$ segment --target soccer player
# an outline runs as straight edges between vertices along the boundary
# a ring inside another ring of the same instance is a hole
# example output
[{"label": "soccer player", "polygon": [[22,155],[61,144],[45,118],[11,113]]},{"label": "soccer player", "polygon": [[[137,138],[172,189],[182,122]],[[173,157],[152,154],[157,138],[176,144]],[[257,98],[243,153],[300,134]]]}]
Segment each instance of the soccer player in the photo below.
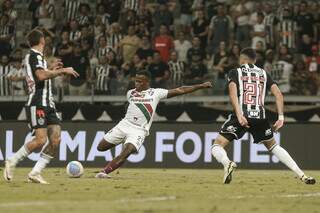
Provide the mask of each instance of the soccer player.
[{"label": "soccer player", "polygon": [[42,177],[40,174],[53,157],[55,150],[60,143],[60,134],[61,130],[60,123],[60,119],[56,111],[55,105],[53,101],[52,88],[52,84],[51,79],[64,74],[70,75],[78,77],[78,73],[71,68],[62,68],[62,64],[59,60],[52,64],[52,68],[48,69],[46,60],[43,54],[45,43],[44,33],[37,29],[33,29],[28,35],[27,38],[29,45],[31,48],[25,58],[26,76],[26,82],[28,86],[29,94],[28,100],[26,104],[26,112],[29,124],[30,127],[34,136],[32,140],[25,144],[10,158],[5,161],[4,178],[7,181],[12,181],[14,170],[17,164],[25,158],[32,152],[38,149],[42,148],[41,154],[39,159],[28,176],[28,181],[31,182],[45,184],[49,184]]},{"label": "soccer player", "polygon": [[135,153],[139,150],[143,143],[145,138],[149,133],[155,111],[158,104],[161,99],[169,98],[185,94],[194,92],[201,89],[211,88],[212,86],[210,82],[206,82],[201,84],[197,84],[192,86],[182,86],[171,90],[156,88],[150,88],[151,73],[145,71],[141,71],[136,74],[135,83],[135,89],[129,90],[127,93],[127,97],[129,104],[125,117],[113,128],[107,133],[98,145],[98,151],[106,151],[116,146],[116,145],[124,143],[124,148],[120,154],[110,162],[106,166],[103,170],[96,175],[96,178],[111,178],[108,174],[120,167],[132,153]]},{"label": "soccer player", "polygon": [[[236,69],[231,70],[228,75],[228,83],[230,100],[234,111],[222,126],[219,136],[216,139],[212,147],[212,154],[218,162],[222,163],[224,167],[224,171],[223,184],[229,184],[232,180],[232,174],[236,167],[236,164],[232,161],[230,161],[224,148],[231,141],[235,139],[239,139],[247,132],[251,133],[254,139],[254,143],[261,143],[283,163],[289,168],[306,184],[315,184],[315,179],[305,175],[285,149],[276,143],[273,137],[273,131],[277,131],[284,125],[283,102],[283,97],[276,83],[274,82],[266,71],[260,68],[255,65],[256,59],[256,54],[254,50],[250,48],[246,48],[241,51],[239,60],[240,66]],[[270,126],[265,114],[264,100],[268,89],[275,96],[278,115],[278,119],[273,126],[273,130]]]}]

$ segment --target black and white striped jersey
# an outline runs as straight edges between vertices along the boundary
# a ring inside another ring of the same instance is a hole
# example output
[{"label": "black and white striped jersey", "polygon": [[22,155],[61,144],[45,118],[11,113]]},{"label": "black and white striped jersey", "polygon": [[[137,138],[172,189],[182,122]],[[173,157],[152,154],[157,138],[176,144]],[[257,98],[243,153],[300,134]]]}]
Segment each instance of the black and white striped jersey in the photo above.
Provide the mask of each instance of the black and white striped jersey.
[{"label": "black and white striped jersey", "polygon": [[108,52],[109,53],[110,51],[114,51],[112,47],[108,46],[104,47],[98,47],[97,52],[97,57],[100,58],[102,56],[106,56]]},{"label": "black and white striped jersey", "polygon": [[230,71],[228,75],[228,79],[229,83],[232,82],[236,83],[240,108],[244,116],[248,118],[259,119],[265,119],[266,117],[265,111],[264,104],[265,97],[268,91],[274,83],[270,75],[264,70],[252,64],[244,64],[239,67]]},{"label": "black and white striped jersey", "polygon": [[171,72],[171,80],[173,85],[176,86],[181,86],[183,83],[183,79],[185,72],[185,63],[181,61],[177,61],[175,62],[170,60],[168,63],[170,74]]},{"label": "black and white striped jersey", "polygon": [[29,95],[28,100],[26,105],[29,106],[37,106],[50,107],[54,108],[55,106],[53,100],[52,87],[52,83],[51,79],[41,81],[37,79],[37,77],[35,74],[36,70],[40,69],[47,70],[47,63],[42,53],[34,49],[30,49],[30,51],[25,57],[24,64],[25,62],[26,80]]},{"label": "black and white striped jersey", "polygon": [[119,43],[124,37],[121,33],[116,33],[118,34],[111,34],[108,36],[107,37],[107,42],[108,46],[110,46],[115,50],[117,50],[117,47]]},{"label": "black and white striped jersey", "polygon": [[75,31],[70,31],[69,34],[69,40],[72,41],[78,41],[80,39],[81,35],[81,31],[79,30]]},{"label": "black and white striped jersey", "polygon": [[79,9],[81,2],[82,1],[74,0],[65,0],[63,6],[65,8],[66,12],[66,17],[67,21],[75,20],[76,16],[77,17]]},{"label": "black and white striped jersey", "polygon": [[9,79],[8,78],[10,72],[12,68],[9,64],[5,65],[0,65],[0,96],[6,96],[11,95],[11,83]]},{"label": "black and white striped jersey", "polygon": [[278,25],[278,30],[280,34],[280,38],[279,39],[281,43],[285,45],[289,48],[295,48],[296,46],[296,35],[298,30],[298,26],[296,22],[296,21],[289,19],[283,19]]},{"label": "black and white striped jersey", "polygon": [[109,90],[109,81],[112,70],[112,67],[107,64],[108,65],[100,65],[95,68],[95,73],[96,79],[95,88],[97,91],[101,91],[105,92]]},{"label": "black and white striped jersey", "polygon": [[124,4],[124,8],[127,9],[133,10],[137,12],[138,12],[140,5],[140,0],[125,0]]}]

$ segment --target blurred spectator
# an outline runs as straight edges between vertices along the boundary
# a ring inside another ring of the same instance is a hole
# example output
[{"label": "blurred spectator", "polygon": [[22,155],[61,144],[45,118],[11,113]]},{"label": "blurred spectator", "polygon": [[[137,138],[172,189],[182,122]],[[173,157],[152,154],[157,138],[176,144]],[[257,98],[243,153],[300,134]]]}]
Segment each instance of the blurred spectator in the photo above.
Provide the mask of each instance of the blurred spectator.
[{"label": "blurred spectator", "polygon": [[105,94],[103,95],[110,94],[111,94],[110,89],[110,79],[115,77],[113,68],[107,63],[107,59],[105,55],[99,57],[99,63],[97,67],[96,67],[94,71],[95,87],[95,94],[100,95]]},{"label": "blurred spectator", "polygon": [[24,89],[25,76],[25,72],[23,68],[22,63],[20,60],[13,60],[11,63],[10,71],[7,76],[10,81],[12,81],[12,89],[13,95],[17,95],[21,96],[26,95],[25,88]]},{"label": "blurred spectator", "polygon": [[92,17],[88,14],[90,14],[90,6],[87,4],[81,4],[79,8],[79,12],[77,17],[76,15],[76,19],[79,25],[82,26],[90,25],[92,22]]},{"label": "blurred spectator", "polygon": [[134,12],[138,12],[141,6],[139,5],[144,4],[144,0],[124,0],[124,9],[136,11]]},{"label": "blurred spectator", "polygon": [[121,16],[119,22],[122,28],[123,29],[127,29],[129,25],[130,26],[134,26],[138,23],[138,19],[135,11],[133,10],[128,10],[124,12]]},{"label": "blurred spectator", "polygon": [[252,26],[256,25],[258,21],[258,13],[260,13],[264,11],[264,2],[258,1],[250,1],[250,0],[247,2],[253,3],[251,8],[253,9],[250,10],[251,12],[249,20],[249,24]]},{"label": "blurred spectator", "polygon": [[93,30],[94,37],[95,41],[99,41],[97,40],[101,37],[99,36],[104,36],[105,34],[106,28],[104,24],[103,25],[102,20],[100,16],[97,16],[94,21]]},{"label": "blurred spectator", "polygon": [[97,7],[97,13],[96,17],[100,17],[101,21],[101,23],[105,25],[106,29],[109,29],[109,27],[111,23],[111,19],[110,14],[106,12],[106,9],[104,5],[102,4],[98,4]]},{"label": "blurred spectator", "polygon": [[187,55],[188,62],[191,64],[192,62],[197,61],[203,62],[203,59],[204,61],[206,57],[206,53],[204,49],[201,49],[200,44],[201,43],[199,38],[198,37],[194,37],[192,40],[192,47],[188,50]]},{"label": "blurred spectator", "polygon": [[175,88],[183,85],[184,81],[183,80],[186,73],[186,64],[182,61],[178,60],[178,53],[175,51],[171,51],[170,58],[168,64],[171,77],[170,78],[170,86],[171,88]]},{"label": "blurred spectator", "polygon": [[78,22],[76,20],[72,20],[69,25],[70,26],[69,37],[70,41],[73,42],[78,42],[80,40],[81,36],[81,30],[80,30]]},{"label": "blurred spectator", "polygon": [[298,16],[296,17],[299,27],[299,33],[301,39],[302,35],[306,34],[312,39],[315,41],[316,41],[316,36],[315,21],[313,15],[309,12],[308,11],[308,4],[306,1],[302,1],[300,4],[300,10]]},{"label": "blurred spectator", "polygon": [[190,66],[188,74],[186,76],[186,80],[185,78],[186,84],[195,84],[200,83],[204,81],[204,78],[207,73],[207,68],[203,63],[202,61],[198,60],[194,61],[193,60]]},{"label": "blurred spectator", "polygon": [[180,6],[180,23],[182,26],[182,30],[185,30],[189,27],[187,26],[191,26],[192,20],[192,4],[191,0],[179,0]]},{"label": "blurred spectator", "polygon": [[172,29],[171,25],[173,24],[173,19],[172,12],[171,14],[166,5],[166,4],[163,3],[159,5],[159,9],[155,11],[155,13],[153,14],[154,32],[154,33],[156,36],[159,32],[160,27],[161,29],[161,25],[164,25],[169,27],[169,29]]},{"label": "blurred spectator", "polygon": [[230,71],[228,70],[234,69],[239,66],[239,61],[240,51],[241,49],[239,44],[233,44],[232,48],[231,49],[228,54],[228,58],[227,62],[225,66],[225,70]]},{"label": "blurred spectator", "polygon": [[111,46],[117,53],[119,50],[119,44],[121,40],[122,40],[124,36],[121,32],[121,29],[119,24],[117,23],[113,23],[111,26],[110,30],[107,34],[107,40],[108,46]]},{"label": "blurred spectator", "polygon": [[227,65],[228,60],[228,56],[225,42],[220,42],[219,49],[217,53],[213,55],[213,68],[214,72],[217,72],[217,77],[216,88],[219,92],[223,92],[225,90],[226,86],[226,70],[225,69]]},{"label": "blurred spectator", "polygon": [[265,62],[263,68],[266,72],[270,74],[272,72],[274,61],[274,52],[270,49],[269,48],[266,52]]},{"label": "blurred spectator", "polygon": [[97,57],[100,58],[102,56],[106,56],[109,51],[113,51],[112,47],[108,46],[107,43],[105,36],[100,36],[98,40],[97,49]]},{"label": "blurred spectator", "polygon": [[291,80],[291,92],[292,94],[301,95],[316,95],[318,90],[319,84],[319,80],[317,75],[315,75],[307,70],[305,64],[302,60],[299,60],[296,64],[295,68],[290,80]]},{"label": "blurred spectator", "polygon": [[249,19],[250,11],[249,12],[250,3],[249,3],[245,0],[241,0],[237,2],[239,3],[232,6],[233,15],[235,20],[236,25],[237,25],[236,29],[236,33],[235,37],[237,41],[240,45],[245,47],[250,45],[250,38],[248,35],[250,31]]},{"label": "blurred spectator", "polygon": [[154,49],[160,52],[161,57],[164,62],[167,62],[169,59],[169,55],[172,48],[173,50],[174,46],[174,45],[172,37],[168,35],[168,33],[167,26],[163,24],[160,27],[160,31],[159,35],[154,38]]},{"label": "blurred spectator", "polygon": [[252,41],[252,45],[251,45],[253,49],[256,49],[257,43],[260,41],[262,43],[263,51],[265,48],[265,38],[266,34],[264,22],[264,16],[262,12],[258,12],[260,13],[257,13],[257,21],[255,25],[253,25],[253,30],[251,31]]},{"label": "blurred spectator", "polygon": [[306,60],[307,69],[311,72],[312,72],[316,73],[320,71],[320,57],[318,49],[319,48],[315,45],[313,45],[312,48],[312,55],[307,57],[306,56],[305,62]]},{"label": "blurred spectator", "polygon": [[54,5],[49,2],[49,0],[42,0],[42,1],[36,13],[36,17],[38,18],[39,27],[40,26],[44,27],[52,31],[54,31],[55,27],[55,9]]},{"label": "blurred spectator", "polygon": [[10,66],[9,62],[9,58],[7,55],[3,55],[1,56],[0,67],[0,96],[6,96],[11,95],[11,83],[9,79],[10,76],[8,76],[10,72],[12,67]]},{"label": "blurred spectator", "polygon": [[209,47],[208,51],[210,54],[214,54],[219,45],[222,40],[228,46],[230,42],[232,43],[233,34],[233,29],[234,25],[232,20],[229,15],[226,15],[226,13],[225,8],[223,4],[219,4],[217,8],[217,15],[213,17],[212,18],[210,22],[209,28],[208,39],[208,43]]},{"label": "blurred spectator", "polygon": [[288,56],[284,59],[281,59],[273,64],[272,69],[270,74],[272,78],[277,84],[281,92],[285,94],[290,92],[290,77],[293,71],[293,64],[291,63],[292,59],[290,55],[286,55]]},{"label": "blurred spectator", "polygon": [[69,21],[75,20],[78,15],[81,2],[81,0],[64,0],[63,6],[64,10],[63,14],[65,14],[66,22],[71,22]]},{"label": "blurred spectator", "polygon": [[70,60],[72,56],[73,51],[73,47],[71,42],[69,38],[69,32],[67,31],[63,31],[61,34],[61,41],[62,42],[58,43],[57,48],[55,55],[61,59],[65,67],[66,65],[66,67],[70,66]]},{"label": "blurred spectator", "polygon": [[139,38],[141,38],[145,35],[149,37],[150,35],[151,37],[151,33],[150,33],[148,28],[145,23],[146,22],[140,22],[137,26],[137,34]]},{"label": "blurred spectator", "polygon": [[302,36],[302,40],[299,48],[299,53],[303,54],[304,57],[308,56],[312,56],[312,46],[313,46],[311,37],[307,34],[305,34]]},{"label": "blurred spectator", "polygon": [[288,49],[286,45],[280,44],[278,56],[278,60],[285,60],[289,57],[287,56],[290,55],[289,58],[292,57],[290,54]]},{"label": "blurred spectator", "polygon": [[9,19],[9,24],[14,25],[16,22],[17,16],[18,18],[18,14],[17,12],[14,8],[14,1],[10,0],[5,0],[4,2],[3,0],[2,7],[2,14],[4,14],[8,15]]},{"label": "blurred spectator", "polygon": [[124,62],[127,62],[131,61],[133,57],[140,45],[141,40],[140,39],[135,33],[135,29],[134,26],[129,26],[128,31],[128,35],[127,35],[121,40],[119,45],[121,50],[122,56]]},{"label": "blurred spectator", "polygon": [[107,13],[110,14],[110,23],[113,23],[118,21],[121,9],[122,1],[116,0],[99,0],[98,3],[103,4],[105,6],[106,10]]},{"label": "blurred spectator", "polygon": [[296,21],[292,18],[290,12],[289,8],[284,8],[283,13],[282,19],[279,23],[278,27],[279,37],[279,42],[285,45],[289,48],[292,49],[296,47],[297,40],[296,40],[298,29]]},{"label": "blurred spectator", "polygon": [[139,57],[140,58],[144,60],[147,60],[148,57],[153,57],[154,50],[152,49],[150,41],[148,36],[144,35],[143,37],[142,35],[142,39],[141,44],[139,48],[136,53]]},{"label": "blurred spectator", "polygon": [[189,41],[185,39],[185,33],[181,31],[179,32],[178,33],[178,39],[174,41],[174,45],[175,51],[177,51],[178,56],[178,60],[187,63],[187,55],[188,51],[192,46],[193,45]]},{"label": "blurred spectator", "polygon": [[13,26],[9,24],[9,16],[4,14],[4,15],[1,16],[0,21],[0,55],[9,55],[11,51],[12,47],[11,44],[12,40],[14,37],[14,28]]},{"label": "blurred spectator", "polygon": [[70,66],[74,68],[79,74],[80,76],[77,78],[71,77],[69,87],[69,91],[70,95],[88,95],[88,91],[86,82],[89,80],[90,75],[89,71],[90,65],[89,60],[86,55],[82,53],[81,45],[77,43],[74,47],[72,56],[70,58]]},{"label": "blurred spectator", "polygon": [[87,51],[86,52],[91,48],[93,48],[94,44],[94,37],[93,33],[89,28],[89,26],[85,25],[81,27],[81,34],[80,39],[83,50]]},{"label": "blurred spectator", "polygon": [[39,8],[41,4],[41,0],[31,0],[29,4],[28,9],[32,14],[32,25],[31,27],[32,29],[39,25],[37,14],[38,8]]},{"label": "blurred spectator", "polygon": [[167,88],[167,81],[170,77],[170,74],[168,65],[164,62],[162,61],[161,56],[159,51],[155,51],[153,55],[153,59],[152,63],[149,67],[148,69],[151,74],[152,78],[151,88],[152,87],[157,88]]},{"label": "blurred spectator", "polygon": [[198,14],[197,18],[193,21],[192,26],[192,32],[193,36],[196,36],[200,38],[201,44],[201,48],[205,49],[207,45],[207,41],[209,28],[208,29],[209,23],[210,22],[206,19],[205,14],[203,10],[199,10],[197,14]]},{"label": "blurred spectator", "polygon": [[270,3],[266,3],[264,9],[265,7],[265,13],[264,22],[266,35],[265,40],[266,38],[266,49],[269,48],[275,48],[276,46],[275,40],[276,38],[276,27],[279,22],[278,18],[276,16],[273,12],[273,9],[271,4]]}]

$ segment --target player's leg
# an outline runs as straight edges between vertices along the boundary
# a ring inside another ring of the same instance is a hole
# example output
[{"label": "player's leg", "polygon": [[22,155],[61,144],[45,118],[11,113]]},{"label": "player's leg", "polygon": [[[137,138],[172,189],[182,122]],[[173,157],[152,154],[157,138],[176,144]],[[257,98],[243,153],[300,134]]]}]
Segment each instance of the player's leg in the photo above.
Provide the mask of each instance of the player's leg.
[{"label": "player's leg", "polygon": [[105,139],[103,138],[98,145],[97,150],[100,151],[106,151],[116,146],[115,144],[109,142]]},{"label": "player's leg", "polygon": [[40,158],[39,159],[35,165],[32,170],[28,175],[28,180],[32,182],[46,184],[48,183],[42,178],[41,173],[44,168],[49,164],[55,153],[61,141],[61,126],[57,124],[53,124],[55,125],[48,125],[47,130],[48,137],[49,141],[43,149],[40,154]]},{"label": "player's leg", "polygon": [[305,175],[304,173],[295,162],[287,151],[275,142],[274,138],[271,139],[263,142],[263,143],[270,152],[272,153],[283,163],[297,175],[301,180],[307,184],[315,184],[315,179],[311,177]]},{"label": "player's leg", "polygon": [[132,144],[130,143],[128,143],[124,145],[124,148],[121,153],[105,166],[105,168],[101,172],[96,175],[96,178],[110,178],[110,176],[108,174],[112,172],[122,166],[130,155],[133,153],[137,152],[137,151],[136,147]]},{"label": "player's leg", "polygon": [[225,150],[224,147],[229,144],[229,142],[235,139],[240,138],[242,137],[245,132],[245,128],[240,125],[237,120],[234,116],[230,115],[222,127],[219,135],[214,142],[211,151],[216,160],[222,164],[224,168],[224,172],[223,183],[227,184],[231,182],[232,180],[232,174],[237,166],[234,162],[229,159]]}]

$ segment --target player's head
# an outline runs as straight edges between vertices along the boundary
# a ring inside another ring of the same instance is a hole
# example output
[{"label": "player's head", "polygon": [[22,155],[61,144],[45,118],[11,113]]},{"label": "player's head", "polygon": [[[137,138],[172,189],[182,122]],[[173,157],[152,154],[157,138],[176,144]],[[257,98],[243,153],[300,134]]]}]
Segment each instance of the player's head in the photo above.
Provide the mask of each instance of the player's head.
[{"label": "player's head", "polygon": [[150,86],[151,75],[150,72],[146,71],[140,71],[136,73],[135,82],[135,87],[137,91],[140,91],[147,90]]},{"label": "player's head", "polygon": [[250,47],[246,48],[245,48],[241,50],[239,60],[240,65],[243,64],[247,64],[247,63],[251,64],[255,64],[257,56],[255,50],[252,48],[248,48]]},{"label": "player's head", "polygon": [[27,40],[30,47],[39,46],[41,46],[43,49],[45,45],[45,37],[42,31],[35,29],[31,31],[27,36]]}]

